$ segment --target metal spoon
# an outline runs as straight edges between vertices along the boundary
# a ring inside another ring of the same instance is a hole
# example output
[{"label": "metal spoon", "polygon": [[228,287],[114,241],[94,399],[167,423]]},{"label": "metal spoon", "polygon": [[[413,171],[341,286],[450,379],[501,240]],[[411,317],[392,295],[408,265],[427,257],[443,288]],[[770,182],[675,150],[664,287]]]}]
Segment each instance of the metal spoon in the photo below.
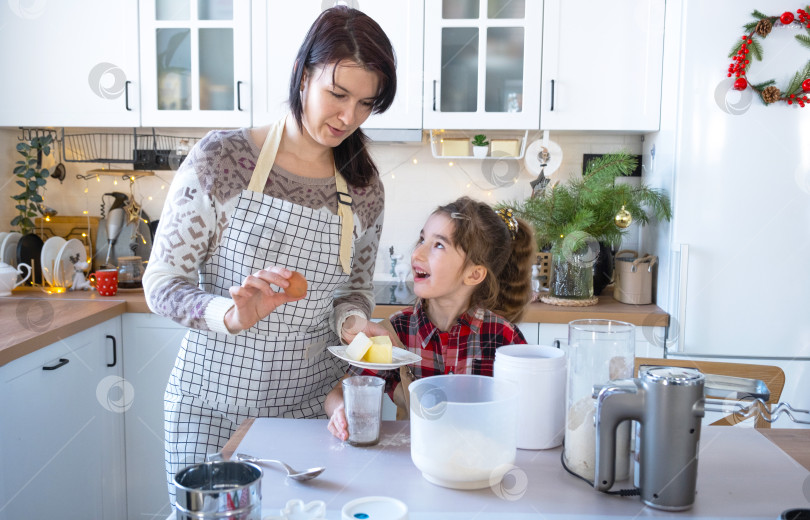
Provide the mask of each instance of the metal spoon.
[{"label": "metal spoon", "polygon": [[257,458],[247,454],[237,453],[236,458],[241,461],[256,463],[273,463],[282,466],[287,472],[288,477],[298,481],[306,481],[314,478],[321,474],[326,468],[322,467],[311,468],[304,471],[299,472],[280,460]]}]

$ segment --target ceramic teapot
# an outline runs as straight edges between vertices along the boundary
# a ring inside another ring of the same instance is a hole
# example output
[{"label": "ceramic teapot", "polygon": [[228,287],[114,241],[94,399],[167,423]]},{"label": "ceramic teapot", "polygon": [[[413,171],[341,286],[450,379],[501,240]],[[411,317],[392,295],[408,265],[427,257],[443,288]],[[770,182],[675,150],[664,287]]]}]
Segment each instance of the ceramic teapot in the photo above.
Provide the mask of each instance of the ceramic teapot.
[{"label": "ceramic teapot", "polygon": [[[26,281],[31,276],[31,269],[29,265],[22,263],[15,269],[15,268],[3,262],[0,262],[0,296],[10,296],[12,290]],[[27,272],[21,281],[17,281],[18,276],[22,275],[22,267],[26,268]]]}]

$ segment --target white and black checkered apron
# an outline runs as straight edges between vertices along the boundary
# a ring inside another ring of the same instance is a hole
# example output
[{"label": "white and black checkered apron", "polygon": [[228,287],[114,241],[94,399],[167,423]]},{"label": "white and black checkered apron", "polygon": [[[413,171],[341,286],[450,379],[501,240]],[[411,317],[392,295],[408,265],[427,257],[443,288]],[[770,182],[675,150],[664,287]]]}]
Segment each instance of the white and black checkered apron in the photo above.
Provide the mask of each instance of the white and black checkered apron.
[{"label": "white and black checkered apron", "polygon": [[[335,289],[348,280],[353,247],[350,228],[343,259],[340,254],[341,238],[346,242],[347,230],[342,228],[342,218],[325,209],[316,210],[262,194],[284,127],[283,120],[273,126],[260,154],[249,188],[242,193],[216,251],[201,270],[201,287],[211,294],[229,297],[228,288],[241,285],[247,276],[269,266],[282,266],[302,273],[309,283],[305,299],[284,304],[254,326],[234,336],[209,331],[189,330],[184,339],[165,393],[165,426],[166,466],[170,497],[174,504],[173,476],[183,467],[205,461],[205,455],[220,450],[243,420],[250,417],[278,417],[307,418],[324,417],[323,402],[325,396],[346,372],[346,366],[326,350],[326,346],[339,344],[339,339],[329,326]],[[345,181],[336,173],[338,192],[347,192]],[[349,210],[347,221],[354,224]]]}]

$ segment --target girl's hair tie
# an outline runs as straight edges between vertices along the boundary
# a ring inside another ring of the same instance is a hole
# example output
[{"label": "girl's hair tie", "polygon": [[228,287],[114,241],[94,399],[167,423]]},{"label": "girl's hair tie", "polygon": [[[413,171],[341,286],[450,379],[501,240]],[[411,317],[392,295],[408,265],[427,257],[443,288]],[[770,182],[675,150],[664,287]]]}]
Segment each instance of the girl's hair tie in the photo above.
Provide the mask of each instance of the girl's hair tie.
[{"label": "girl's hair tie", "polygon": [[503,208],[496,211],[496,213],[503,221],[506,225],[513,240],[515,239],[517,234],[518,228],[518,224],[517,220],[513,215],[513,211],[509,208]]}]

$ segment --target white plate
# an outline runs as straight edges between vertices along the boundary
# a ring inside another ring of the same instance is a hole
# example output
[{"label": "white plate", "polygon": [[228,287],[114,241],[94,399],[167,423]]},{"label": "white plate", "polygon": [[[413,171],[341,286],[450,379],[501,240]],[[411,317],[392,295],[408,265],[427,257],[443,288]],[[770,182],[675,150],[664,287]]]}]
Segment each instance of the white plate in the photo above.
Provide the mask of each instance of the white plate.
[{"label": "white plate", "polygon": [[10,233],[8,232],[0,232],[0,261],[4,261],[2,257],[2,253],[3,251],[2,246],[5,239]]},{"label": "white plate", "polygon": [[86,250],[83,243],[77,239],[70,239],[64,245],[57,256],[54,268],[55,270],[55,278],[61,282],[61,286],[71,288],[76,269],[76,264],[82,272],[89,267]]},{"label": "white plate", "polygon": [[0,246],[0,254],[2,258],[2,261],[14,267],[17,267],[17,246],[22,236],[22,234],[18,232],[9,232]]},{"label": "white plate", "polygon": [[54,268],[57,256],[66,242],[64,238],[58,236],[54,236],[47,239],[43,245],[40,257],[40,265],[43,276],[48,284],[52,286],[62,286],[59,279],[54,276]]},{"label": "white plate", "polygon": [[361,368],[373,370],[381,370],[392,369],[421,361],[421,357],[404,349],[398,347],[394,347],[392,352],[393,362],[387,364],[356,361],[346,356],[346,346],[340,346],[333,346],[327,347],[332,354],[354,366]]}]

